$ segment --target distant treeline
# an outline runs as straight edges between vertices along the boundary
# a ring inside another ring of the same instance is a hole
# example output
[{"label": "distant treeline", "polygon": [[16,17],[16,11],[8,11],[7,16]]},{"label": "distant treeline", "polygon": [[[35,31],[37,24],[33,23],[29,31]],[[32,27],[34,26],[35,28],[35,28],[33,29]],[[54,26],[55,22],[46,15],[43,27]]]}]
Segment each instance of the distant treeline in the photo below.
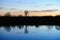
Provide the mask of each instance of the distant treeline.
[{"label": "distant treeline", "polygon": [[[10,16],[8,17],[12,16],[11,12],[6,12],[4,16]],[[27,16],[29,12],[28,10],[25,10],[24,13],[25,16]],[[22,16],[20,13],[18,16]],[[13,15],[14,18],[16,15]],[[1,14],[0,16],[2,16]]]}]

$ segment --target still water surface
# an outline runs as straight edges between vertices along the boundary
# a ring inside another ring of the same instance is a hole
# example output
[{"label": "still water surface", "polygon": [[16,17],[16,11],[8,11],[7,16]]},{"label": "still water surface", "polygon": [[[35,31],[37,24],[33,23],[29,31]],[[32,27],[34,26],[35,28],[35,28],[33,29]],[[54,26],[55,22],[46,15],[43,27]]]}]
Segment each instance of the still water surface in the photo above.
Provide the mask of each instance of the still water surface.
[{"label": "still water surface", "polygon": [[18,25],[14,26],[0,26],[0,40],[60,40],[60,26],[58,25],[21,25],[17,26]]}]

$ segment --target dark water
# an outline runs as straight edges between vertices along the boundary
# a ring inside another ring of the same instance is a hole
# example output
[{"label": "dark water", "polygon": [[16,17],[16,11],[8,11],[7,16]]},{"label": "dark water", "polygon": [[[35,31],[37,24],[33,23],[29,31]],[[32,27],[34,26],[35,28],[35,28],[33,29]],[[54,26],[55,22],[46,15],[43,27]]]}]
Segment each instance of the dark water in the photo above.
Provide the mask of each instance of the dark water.
[{"label": "dark water", "polygon": [[21,25],[17,26],[18,25],[14,26],[0,26],[0,40],[60,40],[60,26],[58,25]]}]

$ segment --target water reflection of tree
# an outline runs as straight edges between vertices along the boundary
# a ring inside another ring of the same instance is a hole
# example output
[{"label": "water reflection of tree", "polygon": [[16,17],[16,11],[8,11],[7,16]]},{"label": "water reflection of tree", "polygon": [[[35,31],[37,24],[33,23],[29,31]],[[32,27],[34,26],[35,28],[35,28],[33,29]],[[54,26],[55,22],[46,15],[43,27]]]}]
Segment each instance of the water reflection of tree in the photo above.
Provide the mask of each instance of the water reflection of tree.
[{"label": "water reflection of tree", "polygon": [[48,30],[49,29],[52,29],[53,27],[53,25],[47,25]]},{"label": "water reflection of tree", "polygon": [[60,26],[56,25],[55,28],[58,30],[60,30]]},{"label": "water reflection of tree", "polygon": [[26,33],[27,35],[28,31],[27,27],[28,27],[26,24],[24,33]]},{"label": "water reflection of tree", "polygon": [[[28,27],[29,27],[31,26],[25,25],[25,28],[24,27],[24,25],[19,25],[17,26],[20,30],[21,29],[24,28],[24,32],[26,35],[28,32]],[[0,27],[4,27],[4,29],[8,32],[12,31],[11,30],[11,28],[15,28],[16,26],[15,25],[11,26],[7,25],[5,26],[0,26]],[[48,29],[52,29],[54,26],[52,25],[48,25],[46,26]],[[56,25],[55,25],[56,30],[60,30],[60,26]],[[43,26],[40,25],[35,25],[36,28],[41,27]],[[33,25],[31,25],[32,28]]]},{"label": "water reflection of tree", "polygon": [[21,29],[25,26],[23,25],[18,25],[18,28]]},{"label": "water reflection of tree", "polygon": [[10,32],[11,28],[10,26],[5,26],[4,29],[8,32]]},{"label": "water reflection of tree", "polygon": [[41,25],[35,25],[36,29],[37,28]]}]

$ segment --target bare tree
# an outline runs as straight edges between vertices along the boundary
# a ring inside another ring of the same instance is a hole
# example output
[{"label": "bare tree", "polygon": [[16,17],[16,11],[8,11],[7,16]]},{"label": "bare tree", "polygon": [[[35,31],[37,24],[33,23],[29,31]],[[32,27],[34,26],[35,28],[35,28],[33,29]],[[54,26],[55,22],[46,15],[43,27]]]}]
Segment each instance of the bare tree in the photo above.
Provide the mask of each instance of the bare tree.
[{"label": "bare tree", "polygon": [[10,12],[8,12],[4,15],[7,16],[11,16]]},{"label": "bare tree", "polygon": [[25,13],[25,17],[26,16],[28,15],[28,11],[26,9],[24,13]]}]

